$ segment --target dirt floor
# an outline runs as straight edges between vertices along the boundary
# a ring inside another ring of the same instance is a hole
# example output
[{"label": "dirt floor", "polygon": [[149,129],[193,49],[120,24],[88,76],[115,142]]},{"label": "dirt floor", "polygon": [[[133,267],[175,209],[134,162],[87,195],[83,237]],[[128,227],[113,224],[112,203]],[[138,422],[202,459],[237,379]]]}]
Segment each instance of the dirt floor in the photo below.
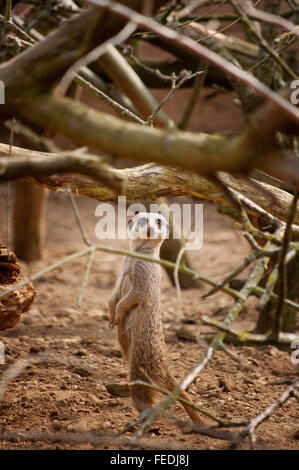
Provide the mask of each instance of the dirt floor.
[{"label": "dirt floor", "polygon": [[[97,431],[102,436],[115,433],[137,416],[129,397],[114,396],[107,391],[106,383],[127,383],[127,365],[121,355],[115,331],[108,328],[108,301],[122,262],[121,256],[97,252],[85,292],[81,309],[77,305],[86,259],[79,259],[56,270],[35,281],[37,296],[35,303],[16,328],[2,332],[0,338],[5,344],[6,365],[0,365],[0,375],[19,358],[41,357],[40,361],[29,364],[8,384],[0,409],[0,431],[60,432]],[[235,357],[218,350],[189,389],[190,395],[196,403],[211,413],[226,420],[239,421],[254,417],[272,403],[288,387],[287,383],[297,375],[299,370],[290,360],[290,351],[271,346],[253,347],[228,345]],[[191,370],[206,349],[214,331],[200,322],[200,314],[210,315],[219,320],[223,319],[232,301],[227,295],[220,293],[201,301],[200,296],[206,287],[182,292],[182,319],[178,320],[178,302],[175,288],[171,285],[167,275],[163,271],[162,292],[162,308],[165,333],[171,367],[178,380]],[[218,214],[215,206],[209,204],[204,206],[204,241],[202,250],[192,253],[193,264],[202,274],[216,280],[220,279],[238,265],[248,250],[247,243],[228,218]],[[48,203],[46,241],[43,260],[23,267],[25,273],[30,274],[84,247],[69,201],[64,193],[51,194]],[[180,404],[174,404],[146,435],[154,444],[166,449],[170,446],[186,449],[227,449],[229,442],[189,432],[188,418]],[[291,399],[257,429],[257,439],[261,447],[280,449],[299,449],[298,403]],[[76,443],[20,440],[15,442],[0,440],[0,449],[90,449],[93,445]],[[88,236],[95,242],[94,230],[97,219],[94,213],[97,201],[76,197]],[[245,307],[235,325],[239,329],[252,330],[258,317],[253,298]],[[103,244],[128,248],[127,241],[104,240]],[[123,448],[123,445],[99,445],[100,449]],[[182,326],[190,335],[190,340],[182,339]],[[0,237],[6,238],[2,223]],[[241,448],[249,447],[246,442]],[[211,420],[206,418],[207,423],[212,424]]]}]

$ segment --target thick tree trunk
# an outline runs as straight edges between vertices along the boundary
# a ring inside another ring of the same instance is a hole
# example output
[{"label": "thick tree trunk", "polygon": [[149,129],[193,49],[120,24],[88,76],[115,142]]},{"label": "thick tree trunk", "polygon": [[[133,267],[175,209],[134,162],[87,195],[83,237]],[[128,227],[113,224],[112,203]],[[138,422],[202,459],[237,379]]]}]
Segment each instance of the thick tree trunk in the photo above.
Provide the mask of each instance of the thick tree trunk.
[{"label": "thick tree trunk", "polygon": [[14,219],[14,249],[18,258],[28,262],[34,261],[41,258],[42,254],[45,231],[44,222],[48,190],[26,181],[18,181],[16,184],[15,198]]}]

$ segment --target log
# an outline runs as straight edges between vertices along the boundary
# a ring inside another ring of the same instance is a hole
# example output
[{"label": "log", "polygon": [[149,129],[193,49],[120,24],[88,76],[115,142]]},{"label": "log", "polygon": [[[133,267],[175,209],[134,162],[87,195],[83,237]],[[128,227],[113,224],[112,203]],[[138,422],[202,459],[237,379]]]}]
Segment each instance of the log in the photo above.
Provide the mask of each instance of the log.
[{"label": "log", "polygon": [[16,193],[14,211],[14,249],[18,258],[27,262],[31,262],[42,258],[42,251],[45,234],[45,215],[48,190],[27,181],[18,181],[16,184]]},{"label": "log", "polygon": [[[231,207],[232,203],[213,181],[207,177],[175,168],[158,165],[152,163],[124,169],[116,169],[111,167],[99,158],[100,171],[98,173],[101,183],[92,178],[80,175],[55,174],[55,166],[46,164],[53,158],[57,160],[57,172],[67,172],[67,165],[59,165],[59,155],[14,147],[13,146],[9,160],[5,157],[9,156],[9,146],[5,144],[0,144],[0,180],[5,177],[5,167],[2,171],[1,162],[1,156],[7,165],[15,165],[15,161],[23,158],[27,159],[24,163],[25,168],[18,175],[24,177],[34,174],[36,182],[52,190],[70,187],[72,191],[101,201],[115,201],[120,194],[125,195],[128,201],[147,200],[152,201],[164,196],[180,196],[185,195],[208,200]],[[218,172],[218,176],[225,185],[238,192],[269,213],[280,220],[285,221],[287,216],[292,197],[290,193],[259,181],[261,191],[248,179],[234,177],[224,172]],[[35,159],[39,160],[41,167],[40,175],[49,174],[49,166],[53,176],[37,176],[37,171],[33,164]],[[299,209],[298,207],[293,223],[299,226]],[[70,171],[75,172],[75,167],[69,154],[69,165]],[[84,172],[84,158],[80,157],[81,172]],[[94,175],[97,167],[93,162],[92,170]],[[260,214],[253,209],[249,212]],[[27,174],[25,167],[28,163]],[[93,156],[92,161],[97,159]]]}]

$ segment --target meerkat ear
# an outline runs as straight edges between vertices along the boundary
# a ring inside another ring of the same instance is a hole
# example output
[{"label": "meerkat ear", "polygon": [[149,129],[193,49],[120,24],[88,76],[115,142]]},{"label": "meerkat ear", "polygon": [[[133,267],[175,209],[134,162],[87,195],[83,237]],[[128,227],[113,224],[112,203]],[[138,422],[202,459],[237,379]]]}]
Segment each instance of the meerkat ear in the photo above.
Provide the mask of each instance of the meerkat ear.
[{"label": "meerkat ear", "polygon": [[133,224],[133,219],[130,219],[128,222],[128,226],[131,231]]}]

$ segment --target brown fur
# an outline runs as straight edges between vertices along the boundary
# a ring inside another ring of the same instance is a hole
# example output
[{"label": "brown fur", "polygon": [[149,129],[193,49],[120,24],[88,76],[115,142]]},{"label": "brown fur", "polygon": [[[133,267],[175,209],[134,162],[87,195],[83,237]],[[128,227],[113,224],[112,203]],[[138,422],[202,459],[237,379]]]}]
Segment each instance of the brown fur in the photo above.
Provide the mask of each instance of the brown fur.
[{"label": "brown fur", "polygon": [[[166,347],[164,337],[160,305],[160,285],[161,273],[159,264],[150,262],[127,256],[124,260],[123,267],[109,303],[110,311],[110,322],[111,326],[117,325],[119,341],[124,355],[129,363],[130,371],[130,381],[142,380],[147,381],[142,369],[146,372],[153,382],[171,392],[177,385],[169,370]],[[166,220],[162,215],[140,213],[132,219],[131,228],[133,232],[142,217],[146,217],[148,226],[142,230],[148,238],[144,239],[136,239],[131,241],[131,250],[155,258],[159,258],[160,247],[165,237],[159,228],[154,225],[155,217],[159,217],[164,225],[168,225]],[[139,412],[153,407],[156,391],[148,387],[134,384],[130,389],[133,402]],[[193,422],[202,424],[199,414],[193,407],[182,404]],[[150,228],[157,232],[158,239],[149,238]],[[186,392],[182,392],[180,397],[190,400]]]}]

